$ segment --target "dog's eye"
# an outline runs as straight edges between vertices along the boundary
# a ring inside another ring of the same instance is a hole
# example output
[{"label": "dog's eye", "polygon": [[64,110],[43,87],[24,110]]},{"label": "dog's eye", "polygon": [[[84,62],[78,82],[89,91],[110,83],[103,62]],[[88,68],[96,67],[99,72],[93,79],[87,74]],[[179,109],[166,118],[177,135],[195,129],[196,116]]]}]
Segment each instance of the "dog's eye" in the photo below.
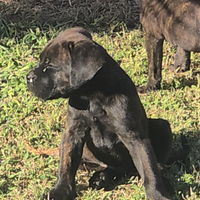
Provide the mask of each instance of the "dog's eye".
[{"label": "dog's eye", "polygon": [[42,71],[45,73],[48,69],[54,69],[54,65],[50,64],[49,63],[47,67],[46,65]]}]

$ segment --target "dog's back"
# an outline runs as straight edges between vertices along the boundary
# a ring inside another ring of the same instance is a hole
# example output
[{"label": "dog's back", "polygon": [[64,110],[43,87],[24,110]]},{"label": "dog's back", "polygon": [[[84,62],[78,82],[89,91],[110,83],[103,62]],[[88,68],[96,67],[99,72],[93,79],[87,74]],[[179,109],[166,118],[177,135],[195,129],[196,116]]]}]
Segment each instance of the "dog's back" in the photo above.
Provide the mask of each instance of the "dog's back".
[{"label": "dog's back", "polygon": [[196,0],[142,0],[141,6],[141,10],[140,19],[142,24],[144,28],[147,33],[152,34],[158,38],[164,37],[167,41],[173,45],[177,45],[186,50],[191,51],[196,51],[196,52],[200,51],[200,39],[199,35],[200,31],[200,1]]}]

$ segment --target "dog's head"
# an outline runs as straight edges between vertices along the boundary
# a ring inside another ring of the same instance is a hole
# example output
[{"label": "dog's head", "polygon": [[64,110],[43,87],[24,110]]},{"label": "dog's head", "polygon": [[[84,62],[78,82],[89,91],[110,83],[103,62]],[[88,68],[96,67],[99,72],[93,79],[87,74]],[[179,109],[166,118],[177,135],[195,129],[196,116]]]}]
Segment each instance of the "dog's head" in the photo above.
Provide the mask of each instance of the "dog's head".
[{"label": "dog's head", "polygon": [[72,28],[60,33],[56,38],[49,42],[40,55],[40,60],[37,66],[27,74],[27,85],[31,92],[32,92],[38,97],[45,100],[58,98],[63,97],[67,98],[77,90],[84,84],[93,78],[96,73],[100,70],[105,62],[105,50],[100,46],[93,41],[91,36],[89,32],[82,28]]}]

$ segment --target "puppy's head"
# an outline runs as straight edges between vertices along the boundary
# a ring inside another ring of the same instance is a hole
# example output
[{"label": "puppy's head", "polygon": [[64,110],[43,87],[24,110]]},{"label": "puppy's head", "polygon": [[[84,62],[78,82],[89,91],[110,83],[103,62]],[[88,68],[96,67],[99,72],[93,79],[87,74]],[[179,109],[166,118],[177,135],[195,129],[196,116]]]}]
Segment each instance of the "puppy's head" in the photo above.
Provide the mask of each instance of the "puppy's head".
[{"label": "puppy's head", "polygon": [[105,55],[105,50],[93,41],[89,32],[84,29],[80,28],[71,28],[59,34],[56,38],[49,42],[40,55],[40,60],[37,66],[27,74],[27,85],[31,92],[32,92],[38,97],[45,100],[58,98],[63,97],[67,98],[68,97],[75,92],[84,84],[93,78],[96,73],[101,69],[105,61],[104,59]]}]

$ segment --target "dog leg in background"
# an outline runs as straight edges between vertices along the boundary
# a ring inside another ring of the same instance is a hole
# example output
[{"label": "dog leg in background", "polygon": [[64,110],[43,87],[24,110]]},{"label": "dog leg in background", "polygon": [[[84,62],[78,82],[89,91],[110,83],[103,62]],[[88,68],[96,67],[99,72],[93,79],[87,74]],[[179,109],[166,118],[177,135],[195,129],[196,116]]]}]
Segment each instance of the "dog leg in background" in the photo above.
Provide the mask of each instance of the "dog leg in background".
[{"label": "dog leg in background", "polygon": [[161,38],[157,39],[157,38],[149,34],[146,34],[145,42],[146,46],[147,55],[148,59],[148,74],[149,78],[148,81],[147,86],[143,86],[138,88],[138,92],[143,93],[147,91],[152,90],[160,89],[161,85],[162,73],[162,66],[163,48],[163,38]]},{"label": "dog leg in background", "polygon": [[175,70],[178,68],[180,68],[180,71],[184,72],[190,69],[190,54],[191,54],[190,52],[185,50],[180,47],[178,47],[177,50],[175,57],[174,71]]},{"label": "dog leg in background", "polygon": [[[177,52],[175,57],[175,61],[174,70],[178,68],[183,72],[189,70],[190,64],[190,52],[200,52],[200,39],[199,35],[200,27],[200,4],[199,0],[163,0],[165,1],[157,0],[142,0],[140,10],[140,21],[146,33],[146,46],[148,61],[148,67],[154,75],[155,77],[149,72],[148,78],[149,80],[147,86],[148,90],[160,89],[161,76],[156,78],[158,74],[157,71],[159,66],[156,64],[158,61],[160,52],[156,51],[153,47],[149,48],[148,47],[151,42],[155,44],[154,38],[161,39],[161,38],[165,39],[172,45],[178,47]],[[145,90],[142,91],[145,92]]]}]

